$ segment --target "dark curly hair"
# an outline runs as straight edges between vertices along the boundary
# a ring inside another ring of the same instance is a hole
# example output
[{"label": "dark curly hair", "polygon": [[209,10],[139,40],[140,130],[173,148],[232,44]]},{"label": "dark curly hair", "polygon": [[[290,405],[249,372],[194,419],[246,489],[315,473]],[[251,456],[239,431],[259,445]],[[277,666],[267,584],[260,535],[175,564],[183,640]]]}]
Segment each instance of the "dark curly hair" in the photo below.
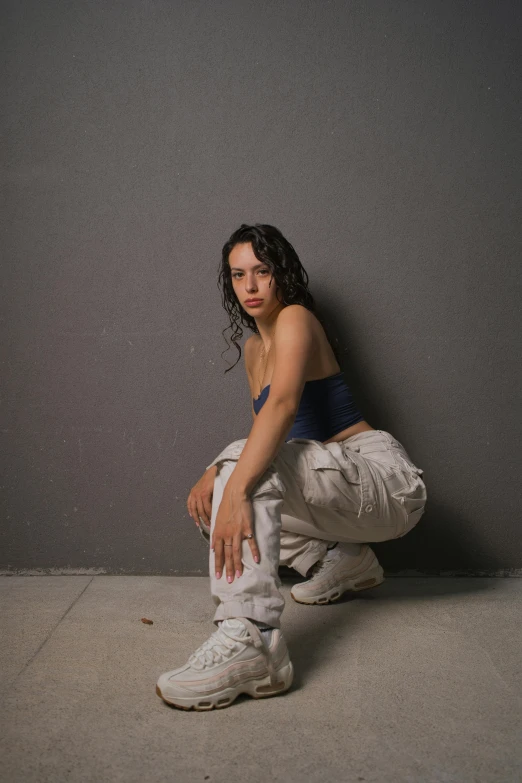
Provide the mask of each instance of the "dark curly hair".
[{"label": "dark curly hair", "polygon": [[267,264],[282,295],[282,303],[286,306],[292,304],[301,304],[316,315],[324,328],[337,360],[340,364],[338,340],[330,337],[329,331],[317,309],[314,299],[308,288],[308,276],[293,246],[276,227],[268,224],[241,225],[230,237],[223,247],[218,280],[218,285],[221,289],[223,306],[230,317],[230,325],[222,331],[229,350],[230,346],[224,332],[228,329],[232,329],[231,341],[239,352],[238,360],[224,372],[233,369],[241,357],[241,347],[239,341],[243,335],[242,326],[247,326],[254,334],[259,334],[255,319],[242,308],[234,292],[229,261],[229,255],[234,246],[241,243],[251,243],[253,251],[258,260]]}]

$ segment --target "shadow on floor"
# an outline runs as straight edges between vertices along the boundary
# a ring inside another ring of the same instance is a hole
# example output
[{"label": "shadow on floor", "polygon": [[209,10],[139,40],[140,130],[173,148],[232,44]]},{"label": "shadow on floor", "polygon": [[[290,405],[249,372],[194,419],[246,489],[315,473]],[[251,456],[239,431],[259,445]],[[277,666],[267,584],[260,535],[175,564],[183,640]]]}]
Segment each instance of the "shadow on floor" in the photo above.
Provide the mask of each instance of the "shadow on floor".
[{"label": "shadow on floor", "polygon": [[[302,607],[296,623],[294,622],[291,629],[285,627],[285,635],[291,654],[295,669],[294,687],[298,688],[304,685],[308,674],[319,666],[324,651],[349,634],[354,634],[367,614],[367,610],[374,604],[378,604],[381,611],[388,604],[397,608],[401,603],[434,601],[467,596],[495,589],[495,579],[487,580],[480,578],[452,578],[417,577],[413,579],[388,577],[384,583],[375,588],[355,593],[347,592],[338,600],[329,605]],[[282,584],[289,587],[306,579],[287,568],[282,566],[280,573]],[[341,610],[350,604],[356,611],[346,612]],[[288,595],[288,602],[293,600]]]}]

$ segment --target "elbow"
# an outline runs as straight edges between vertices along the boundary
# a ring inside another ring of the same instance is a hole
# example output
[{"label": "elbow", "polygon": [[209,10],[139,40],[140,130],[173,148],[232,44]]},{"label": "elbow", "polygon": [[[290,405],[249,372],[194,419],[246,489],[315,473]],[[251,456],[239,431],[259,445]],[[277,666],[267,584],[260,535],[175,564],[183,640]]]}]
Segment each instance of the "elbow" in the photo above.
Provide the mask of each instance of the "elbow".
[{"label": "elbow", "polygon": [[269,403],[269,408],[286,418],[293,421],[297,413],[299,405],[295,400],[288,398],[276,397],[270,398],[270,395],[267,401],[263,407],[266,407]]}]

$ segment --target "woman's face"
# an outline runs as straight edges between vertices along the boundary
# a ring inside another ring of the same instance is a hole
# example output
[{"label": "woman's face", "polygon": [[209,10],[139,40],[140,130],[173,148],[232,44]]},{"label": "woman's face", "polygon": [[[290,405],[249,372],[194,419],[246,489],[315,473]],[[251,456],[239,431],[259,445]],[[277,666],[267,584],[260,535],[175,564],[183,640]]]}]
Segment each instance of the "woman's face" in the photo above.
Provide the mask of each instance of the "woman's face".
[{"label": "woman's face", "polygon": [[264,262],[260,262],[253,252],[252,246],[250,242],[235,245],[228,256],[233,288],[241,307],[250,315],[255,318],[265,318],[281,305],[281,301],[277,297],[277,288],[270,269]]}]

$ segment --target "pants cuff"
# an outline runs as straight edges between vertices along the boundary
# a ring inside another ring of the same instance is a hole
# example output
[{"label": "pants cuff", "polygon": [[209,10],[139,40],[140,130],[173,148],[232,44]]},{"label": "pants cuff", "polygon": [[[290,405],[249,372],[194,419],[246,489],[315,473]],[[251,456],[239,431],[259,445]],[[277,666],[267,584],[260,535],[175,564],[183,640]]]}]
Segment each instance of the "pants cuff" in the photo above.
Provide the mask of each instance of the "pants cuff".
[{"label": "pants cuff", "polygon": [[292,562],[292,567],[300,574],[306,577],[309,570],[315,563],[323,557],[327,550],[326,541],[324,546],[311,551],[306,552]]},{"label": "pants cuff", "polygon": [[227,601],[219,604],[214,616],[213,621],[216,626],[219,621],[227,619],[243,617],[265,623],[276,628],[280,628],[280,617],[283,609],[282,605],[280,610],[267,608],[260,605],[246,602],[234,601]]}]

